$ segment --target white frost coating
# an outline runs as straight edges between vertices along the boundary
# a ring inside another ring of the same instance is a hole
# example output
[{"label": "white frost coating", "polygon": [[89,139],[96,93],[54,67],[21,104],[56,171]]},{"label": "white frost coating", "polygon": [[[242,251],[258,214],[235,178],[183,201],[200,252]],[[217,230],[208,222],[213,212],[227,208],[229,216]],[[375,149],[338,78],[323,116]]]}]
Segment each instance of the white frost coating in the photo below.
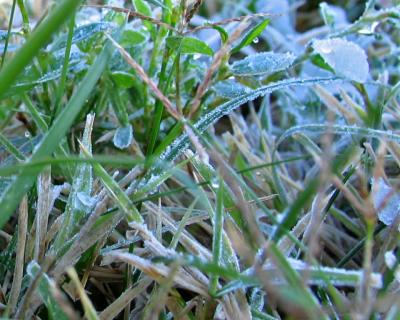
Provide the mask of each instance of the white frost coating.
[{"label": "white frost coating", "polygon": [[127,126],[118,128],[115,133],[113,140],[114,145],[118,148],[120,149],[124,149],[128,147],[132,142],[133,138],[133,132],[132,127],[133,126],[129,125]]},{"label": "white frost coating", "polygon": [[[32,260],[27,266],[26,271],[29,276],[33,279],[35,278],[40,271],[41,270],[40,266],[37,262],[36,260]],[[43,274],[42,276],[48,284],[50,284],[54,283],[53,280],[48,277],[47,274]]]},{"label": "white frost coating", "polygon": [[396,263],[396,257],[392,251],[387,251],[384,256],[385,262],[388,268],[392,270]]},{"label": "white frost coating", "polygon": [[56,185],[52,187],[51,194],[51,200],[49,208],[53,208],[56,200],[60,195],[62,191],[69,189],[71,186],[67,183],[65,183],[61,185]]},{"label": "white frost coating", "polygon": [[243,94],[248,93],[252,90],[251,89],[247,87],[246,87],[235,80],[231,79],[227,79],[229,80],[222,81],[216,84],[214,87],[218,96],[224,97],[227,98],[234,98]]},{"label": "white frost coating", "polygon": [[90,209],[94,207],[98,200],[96,197],[92,197],[85,192],[78,192],[77,194],[77,198],[81,204],[82,205],[86,208],[84,209]]},{"label": "white frost coating", "polygon": [[356,44],[340,38],[333,38],[335,39],[317,40],[313,41],[312,46],[315,52],[319,54],[328,65],[334,70],[336,74],[361,83],[365,82],[368,78],[369,72],[369,67],[366,54],[363,49]]},{"label": "white frost coating", "polygon": [[396,269],[395,274],[394,272],[395,279],[398,280],[396,281],[400,283],[400,268],[399,265]]},{"label": "white frost coating", "polygon": [[391,225],[400,214],[400,195],[390,186],[385,182],[383,178],[378,178],[376,182],[374,178],[372,181],[372,195],[374,206],[377,211],[378,215],[378,219],[386,225]]},{"label": "white frost coating", "polygon": [[295,60],[295,56],[291,53],[284,53],[264,52],[262,53],[254,54],[233,63],[231,69],[234,74],[239,75],[264,75],[271,74],[278,71],[284,70],[290,67]]}]

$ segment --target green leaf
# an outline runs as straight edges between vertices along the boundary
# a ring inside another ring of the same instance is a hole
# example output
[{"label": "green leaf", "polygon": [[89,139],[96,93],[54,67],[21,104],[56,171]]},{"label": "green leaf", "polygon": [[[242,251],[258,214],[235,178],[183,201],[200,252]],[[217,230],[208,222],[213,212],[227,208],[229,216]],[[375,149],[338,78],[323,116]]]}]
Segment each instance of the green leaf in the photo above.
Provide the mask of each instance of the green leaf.
[{"label": "green leaf", "polygon": [[125,30],[122,34],[121,38],[120,39],[120,44],[125,48],[127,48],[141,44],[145,42],[146,38],[143,34],[137,31],[131,30]]},{"label": "green leaf", "polygon": [[268,19],[266,19],[260,23],[252,29],[247,33],[239,44],[231,50],[231,54],[237,53],[238,52],[243,48],[249,45],[262,33],[269,23],[271,21]]},{"label": "green leaf", "polygon": [[180,53],[185,54],[202,54],[212,56],[214,52],[206,43],[196,38],[186,37],[173,36],[166,39],[167,46],[171,49],[175,50],[179,50]]},{"label": "green leaf", "polygon": [[147,3],[142,0],[132,0],[132,3],[136,11],[142,14],[147,16],[151,16],[151,8],[148,3]]},{"label": "green leaf", "polygon": [[133,87],[135,84],[135,80],[133,77],[133,75],[127,72],[123,71],[114,71],[116,72],[112,72],[111,75],[113,81],[117,86],[121,88],[126,89]]},{"label": "green leaf", "polygon": [[[152,12],[151,7],[147,3],[142,0],[132,0],[132,2],[137,12],[150,17],[152,16]],[[157,31],[156,27],[152,22],[143,20],[142,22],[143,24],[151,34],[153,40],[155,40]]]}]

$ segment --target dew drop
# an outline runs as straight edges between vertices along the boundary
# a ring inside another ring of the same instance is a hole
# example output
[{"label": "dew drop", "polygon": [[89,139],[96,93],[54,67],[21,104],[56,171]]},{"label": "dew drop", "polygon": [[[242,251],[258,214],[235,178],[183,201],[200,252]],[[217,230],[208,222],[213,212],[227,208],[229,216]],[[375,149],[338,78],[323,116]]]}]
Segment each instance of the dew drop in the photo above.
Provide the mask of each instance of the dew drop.
[{"label": "dew drop", "polygon": [[29,132],[30,131],[25,131],[24,135],[27,139],[28,138],[31,136]]},{"label": "dew drop", "polygon": [[257,44],[259,42],[259,38],[257,37],[253,39],[253,43]]},{"label": "dew drop", "polygon": [[219,183],[218,179],[215,178],[211,180],[211,187],[213,188],[217,188],[219,187]]}]

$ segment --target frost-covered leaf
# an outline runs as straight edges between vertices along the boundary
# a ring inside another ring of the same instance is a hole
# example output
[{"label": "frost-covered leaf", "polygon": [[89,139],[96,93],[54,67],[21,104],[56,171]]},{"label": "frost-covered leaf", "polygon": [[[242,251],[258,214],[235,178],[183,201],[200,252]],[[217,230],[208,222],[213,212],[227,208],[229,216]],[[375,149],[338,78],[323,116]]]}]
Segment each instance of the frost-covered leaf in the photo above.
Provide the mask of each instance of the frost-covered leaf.
[{"label": "frost-covered leaf", "polygon": [[378,214],[378,219],[386,225],[391,225],[396,219],[400,214],[400,194],[393,188],[386,183],[383,178],[378,178],[377,180],[373,179],[372,182],[372,192],[373,202]]},{"label": "frost-covered leaf", "polygon": [[[50,318],[61,320],[66,320],[70,318],[65,314],[63,310],[60,306],[58,300],[54,299],[55,286],[55,282],[44,273],[39,281],[38,291],[41,298],[48,310]],[[40,271],[40,267],[38,263],[33,260],[27,265],[26,271],[29,277],[33,280],[39,275]]]},{"label": "frost-covered leaf", "polygon": [[[54,246],[57,249],[62,248],[67,240],[75,234],[87,215],[92,211],[94,204],[89,200],[91,196],[93,181],[92,165],[88,163],[81,163],[77,165],[74,176],[73,182],[65,211],[63,215],[63,226],[57,236]],[[94,120],[94,114],[88,114],[84,131],[81,143],[87,151],[91,154],[92,150],[91,136]],[[82,149],[79,156],[83,156],[83,151]]]},{"label": "frost-covered leaf", "polygon": [[133,132],[132,127],[133,126],[129,125],[124,127],[119,127],[116,131],[113,140],[113,142],[116,147],[120,149],[124,149],[128,147],[132,142],[133,138]]},{"label": "frost-covered leaf", "polygon": [[171,49],[178,50],[183,54],[202,54],[212,56],[214,51],[204,42],[196,38],[189,37],[185,37],[173,36],[166,39],[167,46]]},{"label": "frost-covered leaf", "polygon": [[255,54],[233,63],[231,69],[234,74],[239,75],[262,75],[271,74],[277,71],[286,69],[291,66],[295,59],[294,55],[290,53],[285,53],[263,52],[264,53]]},{"label": "frost-covered leaf", "polygon": [[[73,45],[74,44],[78,43],[91,37],[95,34],[101,32],[110,30],[116,26],[112,23],[108,22],[101,21],[103,22],[95,22],[77,27],[74,31],[72,41]],[[65,48],[67,41],[67,35],[63,35],[53,46],[53,50],[58,49]]]},{"label": "frost-covered leaf", "polygon": [[232,79],[227,79],[229,80],[222,81],[218,83],[214,86],[217,95],[226,98],[233,98],[249,92],[251,89],[247,87]]},{"label": "frost-covered leaf", "polygon": [[[291,258],[288,258],[287,261],[293,269],[300,274],[307,274],[306,280],[308,285],[314,285],[324,287],[331,284],[336,287],[358,287],[363,277],[363,270],[351,270],[340,268],[334,268],[322,266],[316,266],[310,265],[302,261]],[[242,273],[243,278],[239,280],[234,280],[223,287],[217,294],[222,296],[239,288],[245,288],[251,286],[259,286],[260,284],[258,280],[254,281],[256,279],[254,268],[249,268]],[[268,263],[263,266],[264,271],[267,271],[273,284],[277,285],[284,285],[288,282],[282,277],[282,270],[274,263]],[[372,273],[370,279],[371,281],[370,285],[374,288],[381,288],[383,284],[382,275],[379,273]]]},{"label": "frost-covered leaf", "polygon": [[369,73],[369,67],[366,54],[363,49],[354,43],[340,38],[333,38],[335,39],[315,40],[312,45],[315,52],[319,54],[328,65],[334,70],[337,75],[345,77],[351,80],[363,83],[367,80]]}]

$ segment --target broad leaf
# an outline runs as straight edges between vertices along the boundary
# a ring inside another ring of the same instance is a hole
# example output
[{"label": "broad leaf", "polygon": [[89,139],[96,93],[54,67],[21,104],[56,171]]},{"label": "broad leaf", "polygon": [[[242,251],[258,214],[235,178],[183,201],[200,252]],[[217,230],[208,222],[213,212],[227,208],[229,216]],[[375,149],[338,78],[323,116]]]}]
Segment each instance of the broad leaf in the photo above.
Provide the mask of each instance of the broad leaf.
[{"label": "broad leaf", "polygon": [[183,54],[202,54],[212,56],[214,51],[204,42],[196,38],[188,37],[184,37],[173,36],[166,39],[167,44],[170,49],[179,50]]},{"label": "broad leaf", "polygon": [[351,80],[363,83],[367,80],[369,73],[369,67],[366,54],[363,49],[354,43],[338,38],[322,40],[315,40],[312,45],[315,52],[319,54],[328,65],[334,70],[337,75],[345,77]]}]

